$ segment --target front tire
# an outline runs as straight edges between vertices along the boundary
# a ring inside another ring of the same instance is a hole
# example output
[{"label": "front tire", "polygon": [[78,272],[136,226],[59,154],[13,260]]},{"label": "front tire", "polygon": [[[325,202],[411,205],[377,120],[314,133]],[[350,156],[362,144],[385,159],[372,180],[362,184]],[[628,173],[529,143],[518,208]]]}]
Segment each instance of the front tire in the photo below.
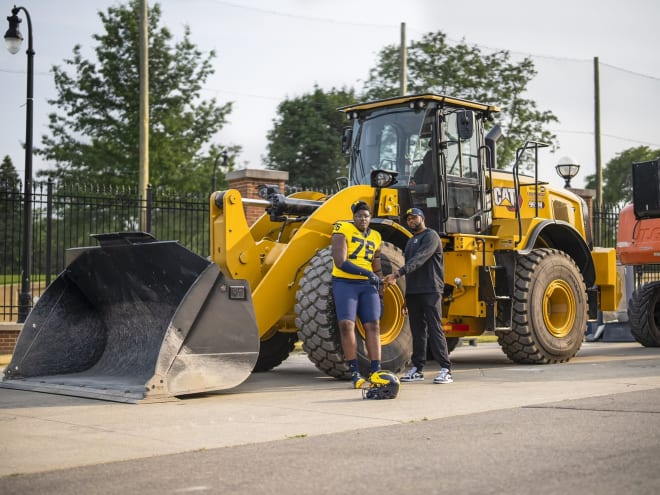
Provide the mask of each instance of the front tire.
[{"label": "front tire", "polygon": [[587,308],[586,287],[582,275],[572,259],[564,252],[553,249],[533,249],[529,254],[520,256],[517,262],[513,307],[512,330],[498,333],[498,342],[507,356],[516,363],[535,364],[544,364],[564,362],[573,357],[580,348],[587,328]]},{"label": "front tire", "polygon": [[261,372],[268,371],[280,365],[283,361],[287,359],[290,354],[293,350],[296,342],[298,341],[298,337],[296,333],[275,332],[271,337],[260,342],[259,355],[252,372]]},{"label": "front tire", "polygon": [[660,282],[653,282],[643,286],[638,290],[634,291],[628,306],[628,312],[630,328],[633,335],[637,342],[647,347],[660,347]]},{"label": "front tire", "polygon": [[[295,309],[297,315],[296,322],[303,349],[318,369],[331,376],[342,379],[350,379],[349,369],[344,359],[332,290],[332,265],[331,248],[326,248],[317,253],[306,268],[300,282]],[[383,315],[380,321],[381,340],[382,368],[398,374],[408,363],[412,352],[412,340],[407,317],[403,316],[405,280],[398,279],[396,286],[390,286],[385,290]],[[392,244],[384,242],[381,246],[381,264],[385,275],[389,274],[401,267],[404,263],[403,253]],[[364,341],[364,330],[359,321],[356,325],[356,334],[358,346],[358,361],[361,372],[366,375],[369,370],[369,361]]]}]

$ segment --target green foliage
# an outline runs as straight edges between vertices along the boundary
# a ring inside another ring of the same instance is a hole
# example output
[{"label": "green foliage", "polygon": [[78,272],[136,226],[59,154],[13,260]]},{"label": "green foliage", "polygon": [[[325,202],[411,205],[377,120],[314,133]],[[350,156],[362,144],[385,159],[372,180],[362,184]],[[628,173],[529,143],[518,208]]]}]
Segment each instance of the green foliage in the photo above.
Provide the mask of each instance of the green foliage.
[{"label": "green foliage", "polygon": [[[525,97],[526,87],[536,74],[532,59],[526,58],[517,63],[513,62],[508,51],[502,50],[488,54],[484,53],[477,47],[462,42],[455,45],[449,45],[443,32],[425,34],[420,41],[412,41],[408,49],[408,94],[432,92],[498,106],[502,110],[497,119],[505,130],[505,137],[499,141],[498,155],[499,159],[498,168],[513,165],[516,151],[528,139],[552,144],[557,137],[546,129],[547,124],[559,121],[552,112],[539,110],[535,102]],[[365,97],[370,100],[396,96],[400,94],[400,53],[399,46],[389,45],[380,52],[378,65],[371,69],[369,77],[365,84]]]},{"label": "green foliage", "polygon": [[334,186],[336,178],[347,174],[347,161],[341,152],[340,142],[342,129],[346,124],[343,113],[337,111],[338,108],[355,102],[355,96],[352,89],[332,89],[326,93],[316,86],[312,93],[284,101],[279,105],[273,129],[267,135],[269,143],[266,164],[268,168],[289,172],[289,183],[296,186],[315,188],[328,188]]},{"label": "green foliage", "polygon": [[[605,204],[624,204],[632,202],[632,163],[636,163],[654,160],[660,158],[660,149],[654,150],[646,146],[640,146],[627,149],[619,153],[604,166],[602,173],[603,178],[602,201]],[[586,187],[592,189],[596,189],[596,174],[586,176]]]},{"label": "green foliage", "polygon": [[5,192],[13,192],[18,193],[20,190],[21,181],[10,157],[7,154],[3,159],[2,163],[0,163],[0,191]]},{"label": "green foliage", "polygon": [[[40,152],[47,160],[55,162],[56,169],[39,173],[68,183],[93,182],[115,185],[137,185],[139,170],[139,0],[131,0],[125,5],[113,5],[105,12],[99,12],[104,32],[94,36],[96,61],[83,58],[80,44],[73,47],[73,58],[64,60],[64,67],[53,67],[57,97],[49,102],[60,110],[49,115],[50,135],[43,137]],[[204,154],[209,142],[224,125],[233,104],[218,105],[215,99],[201,100],[200,92],[206,80],[213,72],[211,61],[215,56],[214,51],[205,56],[190,40],[190,29],[186,27],[183,39],[175,43],[168,29],[160,26],[161,8],[156,4],[150,9],[148,23],[149,34],[150,182],[155,187],[170,187],[180,191],[207,191],[211,188],[212,166],[219,149],[213,147]]]},{"label": "green foliage", "polygon": [[14,266],[18,266],[20,259],[21,247],[20,243],[21,239],[21,234],[22,218],[21,214],[22,208],[22,196],[20,193],[20,186],[21,182],[14,166],[9,156],[5,156],[0,166],[0,264],[3,268],[3,272],[9,267]]}]

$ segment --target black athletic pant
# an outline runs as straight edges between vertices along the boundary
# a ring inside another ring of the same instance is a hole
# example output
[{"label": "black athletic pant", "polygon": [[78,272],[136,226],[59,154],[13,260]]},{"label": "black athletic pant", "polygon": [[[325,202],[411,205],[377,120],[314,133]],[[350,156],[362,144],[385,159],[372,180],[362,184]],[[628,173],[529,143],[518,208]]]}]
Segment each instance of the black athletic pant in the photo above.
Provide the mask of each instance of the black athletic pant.
[{"label": "black athletic pant", "polygon": [[424,368],[426,361],[428,343],[434,360],[438,362],[442,368],[451,369],[446,339],[442,329],[441,316],[442,311],[441,300],[441,294],[435,293],[425,294],[406,294],[406,300],[413,341],[412,364],[420,370]]}]

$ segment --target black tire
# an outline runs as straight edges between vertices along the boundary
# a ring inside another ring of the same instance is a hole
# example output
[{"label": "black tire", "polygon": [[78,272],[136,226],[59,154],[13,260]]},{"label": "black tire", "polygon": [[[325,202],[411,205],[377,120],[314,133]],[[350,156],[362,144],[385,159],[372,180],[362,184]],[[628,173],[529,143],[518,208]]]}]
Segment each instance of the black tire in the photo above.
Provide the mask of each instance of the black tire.
[{"label": "black tire", "polygon": [[[344,360],[331,285],[332,258],[330,247],[318,252],[306,267],[297,292],[296,321],[303,349],[318,369],[331,376],[341,379],[350,379],[349,368]],[[386,288],[384,298],[384,312],[381,320],[382,368],[398,374],[409,362],[412,349],[412,340],[408,320],[402,313],[404,305],[405,279],[399,279],[398,285]],[[402,251],[390,243],[382,243],[381,248],[381,263],[385,276],[400,267],[405,263]],[[358,345],[358,359],[361,372],[366,375],[370,369],[364,341],[364,330],[360,322],[355,326]]]},{"label": "black tire", "polygon": [[460,340],[460,337],[446,337],[447,346],[448,348],[448,352],[451,353],[457,346]]},{"label": "black tire", "polygon": [[498,342],[507,356],[516,363],[535,364],[544,364],[564,362],[573,357],[581,347],[587,327],[587,303],[586,288],[583,277],[574,262],[566,253],[553,249],[534,249],[528,254],[519,256],[517,264],[513,306],[512,331],[498,332]]},{"label": "black tire", "polygon": [[293,350],[296,342],[298,341],[298,337],[296,333],[275,332],[271,337],[260,342],[259,355],[252,372],[261,372],[268,371],[280,365],[283,361],[287,359],[290,354]]},{"label": "black tire", "polygon": [[628,315],[631,332],[637,342],[646,347],[660,347],[660,282],[653,282],[643,286],[638,290],[634,291],[628,305]]}]

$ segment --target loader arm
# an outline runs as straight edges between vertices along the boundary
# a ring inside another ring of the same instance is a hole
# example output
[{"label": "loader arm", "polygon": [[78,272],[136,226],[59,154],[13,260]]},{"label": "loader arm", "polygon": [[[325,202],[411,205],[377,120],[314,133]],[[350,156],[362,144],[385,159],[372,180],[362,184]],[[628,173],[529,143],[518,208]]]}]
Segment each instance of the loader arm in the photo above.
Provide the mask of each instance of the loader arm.
[{"label": "loader arm", "polygon": [[271,236],[255,239],[254,230],[268,231],[264,224],[269,219],[262,217],[250,228],[245,217],[243,200],[237,189],[214,194],[211,199],[211,247],[212,259],[227,277],[248,280],[251,288],[255,313],[260,336],[264,335],[281,319],[293,311],[298,284],[306,265],[319,250],[329,246],[334,222],[350,217],[347,206],[358,200],[362,200],[373,206],[375,199],[375,190],[365,184],[348,188],[322,202],[311,214],[301,217],[289,217],[286,222],[272,222]]}]

